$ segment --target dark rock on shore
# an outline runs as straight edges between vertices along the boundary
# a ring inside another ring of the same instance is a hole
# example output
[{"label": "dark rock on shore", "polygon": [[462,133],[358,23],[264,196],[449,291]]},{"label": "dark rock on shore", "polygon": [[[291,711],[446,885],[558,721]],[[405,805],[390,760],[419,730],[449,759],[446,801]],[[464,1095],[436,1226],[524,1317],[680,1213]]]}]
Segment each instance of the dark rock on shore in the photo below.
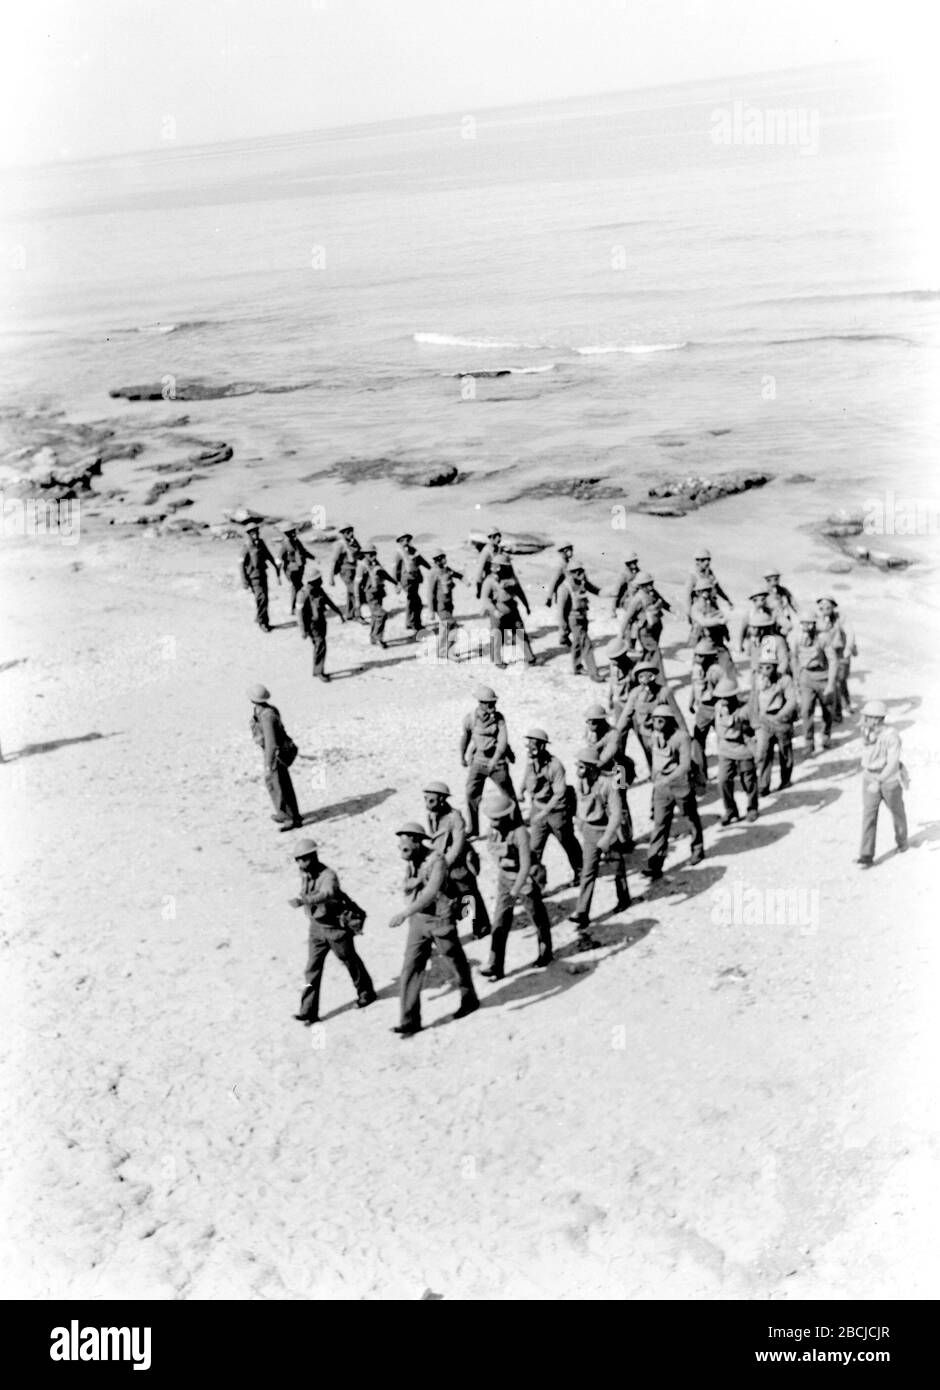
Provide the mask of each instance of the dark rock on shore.
[{"label": "dark rock on shore", "polygon": [[648,489],[648,499],[638,503],[637,510],[650,514],[666,516],[679,516],[726,497],[765,485],[772,480],[773,475],[761,472],[740,470],[734,472],[707,477],[691,475],[669,479]]},{"label": "dark rock on shore", "polygon": [[402,482],[411,486],[438,487],[453,484],[459,480],[459,471],[455,465],[441,465],[436,467],[432,467],[404,476]]},{"label": "dark rock on shore", "polygon": [[570,498],[574,500],[606,500],[622,497],[622,490],[601,476],[594,477],[572,477],[547,480],[522,489],[518,492],[501,500],[503,505],[523,500],[542,500],[556,498]]},{"label": "dark rock on shore", "polygon": [[814,476],[798,472],[784,478],[784,482],[791,485],[796,484],[807,484],[814,483],[816,480]]},{"label": "dark rock on shore", "polygon": [[210,446],[190,454],[187,459],[191,463],[208,466],[228,461],[233,457],[234,451],[232,447],[223,442],[214,446]]},{"label": "dark rock on shore", "polygon": [[173,380],[112,388],[108,394],[114,399],[122,398],[131,401],[199,401],[219,399],[258,393],[267,394],[277,394],[308,389],[313,383],[274,385],[252,382],[214,383],[195,378],[188,380]]}]

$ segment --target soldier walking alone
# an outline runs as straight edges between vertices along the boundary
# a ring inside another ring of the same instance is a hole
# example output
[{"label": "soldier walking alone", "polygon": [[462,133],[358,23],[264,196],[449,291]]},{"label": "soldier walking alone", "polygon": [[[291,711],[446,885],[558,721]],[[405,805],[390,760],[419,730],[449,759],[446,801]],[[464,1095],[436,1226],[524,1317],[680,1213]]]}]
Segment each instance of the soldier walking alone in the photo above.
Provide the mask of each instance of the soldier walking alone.
[{"label": "soldier walking alone", "polygon": [[251,687],[248,693],[253,706],[250,724],[253,739],[262,748],[265,783],[275,809],[272,818],[283,832],[298,828],[302,822],[289,768],[297,754],[296,746],[286,733],[278,709],[270,704],[270,692],[261,683]]},{"label": "soldier walking alone", "polygon": [[857,863],[866,869],[872,866],[875,850],[878,814],[883,801],[892,815],[897,850],[902,853],[908,849],[908,831],[903,793],[908,781],[907,773],[901,760],[901,740],[896,730],[884,724],[888,710],[882,701],[871,700],[861,710],[863,746],[861,759],[862,769],[863,818],[861,847]]}]

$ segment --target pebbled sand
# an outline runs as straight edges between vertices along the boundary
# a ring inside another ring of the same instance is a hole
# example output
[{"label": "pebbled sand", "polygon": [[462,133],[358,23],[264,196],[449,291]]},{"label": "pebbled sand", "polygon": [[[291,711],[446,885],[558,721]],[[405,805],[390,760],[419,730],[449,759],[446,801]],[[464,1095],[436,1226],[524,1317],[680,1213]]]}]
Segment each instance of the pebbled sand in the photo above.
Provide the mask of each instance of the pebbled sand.
[{"label": "pebbled sand", "polygon": [[[560,960],[546,972],[524,970],[536,952],[530,928],[510,937],[507,980],[480,986],[484,1007],[472,1020],[442,1026],[456,999],[436,973],[424,997],[425,1033],[404,1043],[391,1034],[403,934],[385,927],[401,896],[394,825],[418,812],[425,778],[445,777],[462,801],[456,737],[478,670],[430,668],[403,646],[374,654],[364,629],[331,627],[331,670],[377,659],[368,673],[324,687],[309,678],[309,649],[287,628],[265,637],[253,625],[251,599],[232,585],[236,546],[87,532],[78,547],[7,541],[0,555],[7,614],[2,655],[5,839],[2,1142],[4,1249],[4,1297],[419,1298],[428,1289],[447,1298],[924,1298],[938,1295],[936,848],[940,718],[927,636],[937,626],[922,578],[855,572],[837,585],[862,647],[854,690],[893,698],[914,782],[907,797],[913,849],[862,875],[853,865],[861,812],[854,720],[826,754],[799,764],[793,790],[766,802],[757,826],[717,833],[714,792],[705,803],[706,863],[685,871],[686,838],[671,852],[668,880],[625,914],[605,920],[614,892],[605,878],[595,901],[601,949],[569,959],[571,891],[550,898]],[[382,1000],[359,1014],[344,970],[328,961],[322,1003],[325,1026],[308,1034],[291,1019],[302,982],[306,920],[286,905],[297,883],[288,837],[275,832],[248,728],[247,684],[265,679],[304,755],[294,772],[325,859],[370,914],[360,945]],[[759,559],[780,546],[771,497],[733,501],[684,523],[640,519],[630,530],[670,597],[683,577],[692,540],[709,538],[721,578],[742,598]],[[559,660],[533,672],[491,672],[519,755],[526,725],[545,722],[568,766],[593,689]],[[818,891],[819,928],[716,923],[714,891],[740,877],[744,888]],[[807,598],[822,585],[830,553],[795,531],[783,554],[786,581]],[[533,603],[550,559],[521,561]],[[647,830],[648,785],[630,793],[639,835]],[[550,519],[551,506],[514,512],[506,527]],[[465,517],[443,532],[459,569]],[[563,858],[552,842],[548,878],[561,882]],[[284,590],[274,592],[273,621],[287,619]],[[615,566],[607,557],[592,568],[609,581]],[[614,629],[598,600],[598,634]],[[878,857],[892,845],[883,823]]]}]

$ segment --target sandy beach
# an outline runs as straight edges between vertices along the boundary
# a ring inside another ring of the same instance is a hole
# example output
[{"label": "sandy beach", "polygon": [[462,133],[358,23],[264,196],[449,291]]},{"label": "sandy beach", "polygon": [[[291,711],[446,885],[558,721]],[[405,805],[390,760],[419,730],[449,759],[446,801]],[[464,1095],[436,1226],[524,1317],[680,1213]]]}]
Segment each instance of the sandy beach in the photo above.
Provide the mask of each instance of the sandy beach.
[{"label": "sandy beach", "polygon": [[[395,826],[419,813],[426,778],[448,779],[462,805],[457,729],[484,667],[431,665],[407,645],[376,653],[361,627],[330,625],[331,687],[314,683],[282,589],[273,595],[273,634],[259,633],[237,579],[238,543],[158,533],[88,515],[76,546],[41,537],[4,543],[3,780],[6,819],[3,1138],[6,1297],[309,1298],[674,1298],[927,1297],[936,1292],[936,960],[931,864],[940,836],[933,796],[940,718],[923,636],[937,621],[919,571],[826,574],[834,552],[806,527],[780,526],[781,482],[680,519],[631,516],[629,531],[669,597],[677,593],[695,537],[710,541],[722,581],[740,597],[772,546],[799,597],[834,590],[858,630],[856,693],[885,697],[905,741],[912,852],[898,857],[883,824],[873,872],[854,867],[860,821],[857,720],[841,725],[830,751],[799,763],[792,789],[765,800],[758,824],[718,832],[714,788],[703,803],[707,860],[689,870],[685,838],[674,844],[666,881],[642,892],[643,845],[631,861],[634,907],[615,917],[610,879],[597,893],[597,951],[570,957],[572,892],[549,898],[559,960],[545,972],[531,970],[533,934],[512,934],[506,980],[480,986],[483,1009],[463,1024],[444,1023],[456,997],[435,969],[424,994],[425,1033],[403,1043],[390,1033],[403,938],[385,925],[401,901]],[[320,1027],[308,1034],[292,1020],[304,968],[305,920],[287,905],[297,878],[288,842],[270,823],[244,690],[264,679],[302,751],[294,780],[323,856],[369,913],[360,947],[382,997],[360,1015],[343,970],[327,967]],[[540,722],[569,766],[592,690],[559,657],[538,669],[492,673],[513,736]],[[476,511],[397,494],[398,511],[340,485],[325,504],[359,518],[381,508],[386,535],[408,518],[419,540],[444,539],[457,569],[472,560],[465,538]],[[589,514],[565,529],[609,587],[623,541]],[[767,925],[733,905],[794,887],[810,891],[801,922]],[[537,651],[554,644],[550,614],[537,606],[552,563],[549,551],[518,562],[533,603]],[[667,625],[667,672],[685,680],[684,623]],[[505,527],[549,525],[549,504],[500,510]],[[629,793],[639,837],[648,831],[649,785]],[[786,489],[816,513],[828,506],[825,486]],[[553,843],[547,857],[550,885],[562,882],[563,859]],[[597,637],[615,629],[598,598]],[[487,943],[467,946],[478,967]]]}]

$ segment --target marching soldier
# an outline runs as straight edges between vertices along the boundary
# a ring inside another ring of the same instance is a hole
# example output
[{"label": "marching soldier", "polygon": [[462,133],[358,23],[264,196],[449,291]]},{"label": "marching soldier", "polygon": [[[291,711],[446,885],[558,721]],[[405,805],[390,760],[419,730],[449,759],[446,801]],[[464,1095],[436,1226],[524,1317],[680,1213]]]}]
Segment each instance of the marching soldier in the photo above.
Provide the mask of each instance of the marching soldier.
[{"label": "marching soldier", "polygon": [[480,562],[476,582],[476,598],[480,599],[484,582],[492,571],[494,558],[498,554],[502,552],[502,533],[497,527],[487,532],[487,542],[480,554]]},{"label": "marching soldier", "polygon": [[833,695],[833,722],[841,723],[843,719],[843,708],[851,714],[852,705],[847,683],[852,657],[857,655],[857,647],[853,630],[840,614],[835,600],[829,596],[817,599],[817,630],[820,641],[825,645],[831,645],[836,652],[836,680]]},{"label": "marching soldier", "polygon": [[494,664],[500,668],[505,667],[504,654],[504,645],[507,639],[513,644],[521,643],[525,665],[536,665],[537,661],[522,619],[520,604],[529,615],[530,610],[526,596],[514,573],[511,562],[507,560],[496,561],[496,567],[484,581],[481,593],[484,609],[490,619],[492,638],[492,652]]},{"label": "marching soldier", "polygon": [[443,855],[452,885],[456,890],[461,902],[468,898],[472,900],[474,915],[473,936],[479,940],[490,934],[490,921],[478,884],[479,860],[475,850],[468,841],[466,826],[461,812],[449,804],[450,790],[446,783],[434,781],[427,784],[423,790],[428,822],[429,837],[433,849]]},{"label": "marching soldier", "polygon": [[792,732],[798,706],[796,687],[790,675],[780,670],[777,660],[770,654],[759,658],[757,680],[752,684],[749,711],[750,720],[756,731],[756,744],[755,749],[759,795],[770,794],[774,752],[775,747],[778,753],[781,791],[789,786],[792,776],[793,763]]},{"label": "marching soldier", "polygon": [[635,764],[626,752],[627,729],[621,730],[609,721],[602,705],[593,705],[585,713],[585,746],[595,751],[600,772],[611,777],[614,785],[620,792],[622,802],[621,837],[628,852],[633,850],[633,824],[626,790],[635,782]]},{"label": "marching soldier", "polygon": [[346,601],[343,615],[345,619],[362,621],[359,603],[358,582],[362,548],[355,536],[353,527],[348,525],[338,529],[340,538],[335,549],[330,570],[328,583],[332,586],[338,575],[346,588]]},{"label": "marching soldier", "polygon": [[280,572],[277,563],[260,534],[260,522],[251,522],[246,525],[247,541],[241,564],[243,587],[252,591],[255,602],[257,624],[266,632],[270,631],[268,604],[268,591],[267,568],[271,566],[280,583]]},{"label": "marching soldier", "polygon": [[324,590],[321,571],[315,566],[307,566],[306,581],[298,597],[298,614],[301,637],[311,641],[313,650],[313,675],[322,681],[329,682],[331,678],[325,671],[327,624],[327,611],[331,610],[345,623],[344,615]]},{"label": "marching soldier", "polygon": [[265,784],[274,806],[273,818],[283,832],[298,828],[302,822],[288,765],[296,754],[296,747],[285,731],[279,711],[270,702],[270,692],[261,683],[250,687],[248,694],[253,706],[250,724],[253,740],[262,748]]},{"label": "marching soldier", "polygon": [[514,800],[515,796],[508,765],[513,760],[505,717],[496,709],[497,697],[492,688],[480,686],[475,693],[477,705],[474,711],[466,716],[463,722],[459,751],[463,764],[468,770],[466,793],[470,838],[479,838],[479,808],[483,788],[488,778],[507,795]]},{"label": "marching soldier", "polygon": [[479,973],[486,978],[496,980],[503,979],[507,940],[512,926],[516,903],[521,897],[537,933],[539,950],[534,966],[541,967],[549,965],[553,958],[551,927],[537,879],[532,873],[533,865],[528,832],[522,823],[518,806],[514,798],[493,789],[484,801],[483,810],[490,823],[489,848],[498,868],[497,895],[492,918],[493,924],[490,956],[486,966]]},{"label": "marching soldier", "polygon": [[360,576],[360,583],[358,593],[360,601],[368,606],[370,618],[370,643],[384,649],[388,646],[383,636],[389,614],[384,606],[387,586],[394,583],[394,579],[379,563],[376,546],[367,546],[362,551],[363,561]]},{"label": "marching soldier", "polygon": [[792,592],[780,582],[780,570],[776,567],[771,567],[763,577],[768,589],[768,604],[776,619],[780,631],[787,634],[797,619],[797,608]]},{"label": "marching soldier", "polygon": [[602,858],[608,856],[614,859],[617,911],[623,911],[631,905],[627,879],[626,854],[632,846],[627,840],[623,819],[623,799],[614,774],[601,771],[596,747],[584,746],[576,754],[577,776],[577,820],[583,848],[583,862],[576,909],[570,920],[575,923],[582,946],[588,947],[587,935],[594,889]]},{"label": "marching soldier", "polygon": [[822,745],[824,750],[831,745],[832,700],[837,674],[837,657],[834,647],[819,641],[816,615],[809,610],[800,618],[800,632],[791,649],[793,671],[797,682],[806,755],[812,755],[815,750],[814,717],[815,707],[819,706],[823,726]]},{"label": "marching soldier", "polygon": [[718,757],[718,784],[725,810],[720,824],[726,826],[740,819],[734,792],[735,780],[738,776],[746,796],[746,821],[753,822],[758,818],[758,787],[755,760],[754,730],[746,712],[740,705],[736,680],[724,679],[716,688],[715,728]]},{"label": "marching soldier", "polygon": [[863,820],[861,846],[857,863],[866,869],[872,866],[875,851],[878,813],[883,801],[892,815],[897,851],[903,853],[908,847],[908,830],[902,790],[908,785],[908,776],[901,759],[901,740],[896,730],[885,724],[887,710],[884,702],[873,700],[865,703],[861,711],[863,744],[861,757],[863,804]]},{"label": "marching soldier", "polygon": [[296,1019],[309,1027],[318,1022],[319,997],[322,974],[326,958],[331,951],[348,971],[357,995],[357,1007],[365,1008],[377,999],[371,978],[356,949],[354,932],[344,923],[343,910],[347,903],[335,871],[320,861],[316,841],[304,838],[296,846],[294,857],[298,862],[301,878],[300,893],[289,902],[292,907],[304,906],[309,922],[308,960],[305,974],[306,982]]},{"label": "marching soldier", "polygon": [[532,859],[540,866],[549,835],[553,835],[566,855],[576,884],[581,873],[582,853],[572,826],[571,793],[561,761],[548,751],[549,737],[542,728],[532,728],[526,733],[527,759],[520,799],[529,803],[528,828]]},{"label": "marching soldier", "polygon": [[759,663],[766,658],[774,657],[780,673],[790,673],[790,648],[785,637],[779,631],[775,615],[768,612],[757,613],[751,612],[742,643],[742,654],[747,658],[752,675],[756,673]]},{"label": "marching soldier", "polygon": [[639,662],[634,669],[637,683],[629,694],[617,722],[616,728],[624,735],[624,748],[628,732],[632,728],[651,770],[652,758],[653,711],[662,700],[671,698],[658,662],[646,659]]},{"label": "marching soldier", "polygon": [[671,611],[671,605],[656,588],[651,574],[642,570],[637,574],[633,584],[633,594],[629,601],[621,623],[621,636],[625,637],[634,645],[639,645],[650,657],[659,658],[659,645],[661,636],[664,612]]},{"label": "marching soldier", "polygon": [[456,1020],[467,1016],[480,1008],[468,963],[459,939],[457,924],[458,904],[443,855],[428,843],[429,837],[418,823],[409,822],[396,831],[401,854],[406,864],[404,890],[407,907],[390,919],[389,927],[396,928],[408,920],[409,927],[400,979],[401,1022],[391,1030],[403,1038],[421,1031],[420,991],[423,974],[433,949],[437,950],[455,978],[460,991],[460,1006],[451,1017]]},{"label": "marching soldier", "polygon": [[432,567],[429,571],[427,589],[427,605],[438,622],[438,637],[437,654],[439,658],[446,659],[455,640],[458,625],[455,620],[454,589],[457,581],[463,579],[463,575],[448,565],[445,552],[441,550],[432,556]]},{"label": "marching soldier", "polygon": [[703,636],[694,647],[689,712],[693,719],[692,740],[693,763],[699,784],[703,790],[708,781],[707,760],[707,742],[709,731],[714,729],[717,685],[724,679],[736,680],[734,664],[728,649],[710,636]]},{"label": "marching soldier", "polygon": [[642,872],[652,881],[660,880],[668,846],[669,835],[675,810],[680,809],[692,825],[691,862],[694,866],[704,858],[703,833],[691,780],[692,766],[691,741],[684,727],[680,723],[673,705],[662,702],[653,710],[652,768],[653,796],[653,825],[650,837],[647,866]]},{"label": "marching soldier", "polygon": [[582,564],[570,565],[567,579],[562,587],[560,605],[571,639],[573,674],[588,674],[593,681],[602,682],[602,677],[598,673],[589,632],[589,595],[599,595],[600,589],[587,578]]},{"label": "marching soldier", "polygon": [[574,548],[569,542],[557,548],[560,559],[559,565],[549,589],[547,603],[549,609],[555,603],[558,623],[558,641],[563,648],[570,649],[572,642],[567,616],[562,607],[562,591],[567,581],[569,567],[573,554]]},{"label": "marching soldier", "polygon": [[303,575],[306,562],[314,562],[315,558],[298,538],[298,527],[285,527],[283,532],[285,539],[280,550],[281,571],[288,580],[291,588],[291,614],[295,613],[298,595],[303,583]]},{"label": "marching soldier", "polygon": [[406,607],[406,626],[416,642],[423,628],[421,588],[422,579],[421,569],[429,570],[430,566],[425,558],[417,552],[412,542],[413,538],[410,533],[404,533],[397,538],[399,549],[394,566],[394,581],[405,597]]},{"label": "marching soldier", "polygon": [[[707,546],[700,546],[693,557],[694,566],[687,579],[684,592],[686,613],[690,623],[694,626],[692,609],[696,593],[704,581],[708,581],[710,587],[714,588],[717,597],[722,599],[729,607],[733,606],[732,601],[718,581],[711,564],[711,553]],[[696,641],[697,637],[690,639]]]},{"label": "marching soldier", "polygon": [[632,649],[625,639],[617,637],[609,644],[604,653],[608,661],[608,690],[607,697],[611,718],[616,722],[622,711],[629,695],[635,684],[634,668],[640,654]]},{"label": "marching soldier", "polygon": [[613,603],[612,616],[616,619],[619,611],[626,608],[635,591],[637,576],[641,573],[639,558],[636,551],[629,551],[624,560],[624,570],[618,582]]},{"label": "marching soldier", "polygon": [[727,645],[730,639],[729,629],[726,616],[718,605],[716,584],[713,579],[705,577],[697,581],[689,610],[690,630],[690,642],[694,645],[706,632],[717,642]]}]

